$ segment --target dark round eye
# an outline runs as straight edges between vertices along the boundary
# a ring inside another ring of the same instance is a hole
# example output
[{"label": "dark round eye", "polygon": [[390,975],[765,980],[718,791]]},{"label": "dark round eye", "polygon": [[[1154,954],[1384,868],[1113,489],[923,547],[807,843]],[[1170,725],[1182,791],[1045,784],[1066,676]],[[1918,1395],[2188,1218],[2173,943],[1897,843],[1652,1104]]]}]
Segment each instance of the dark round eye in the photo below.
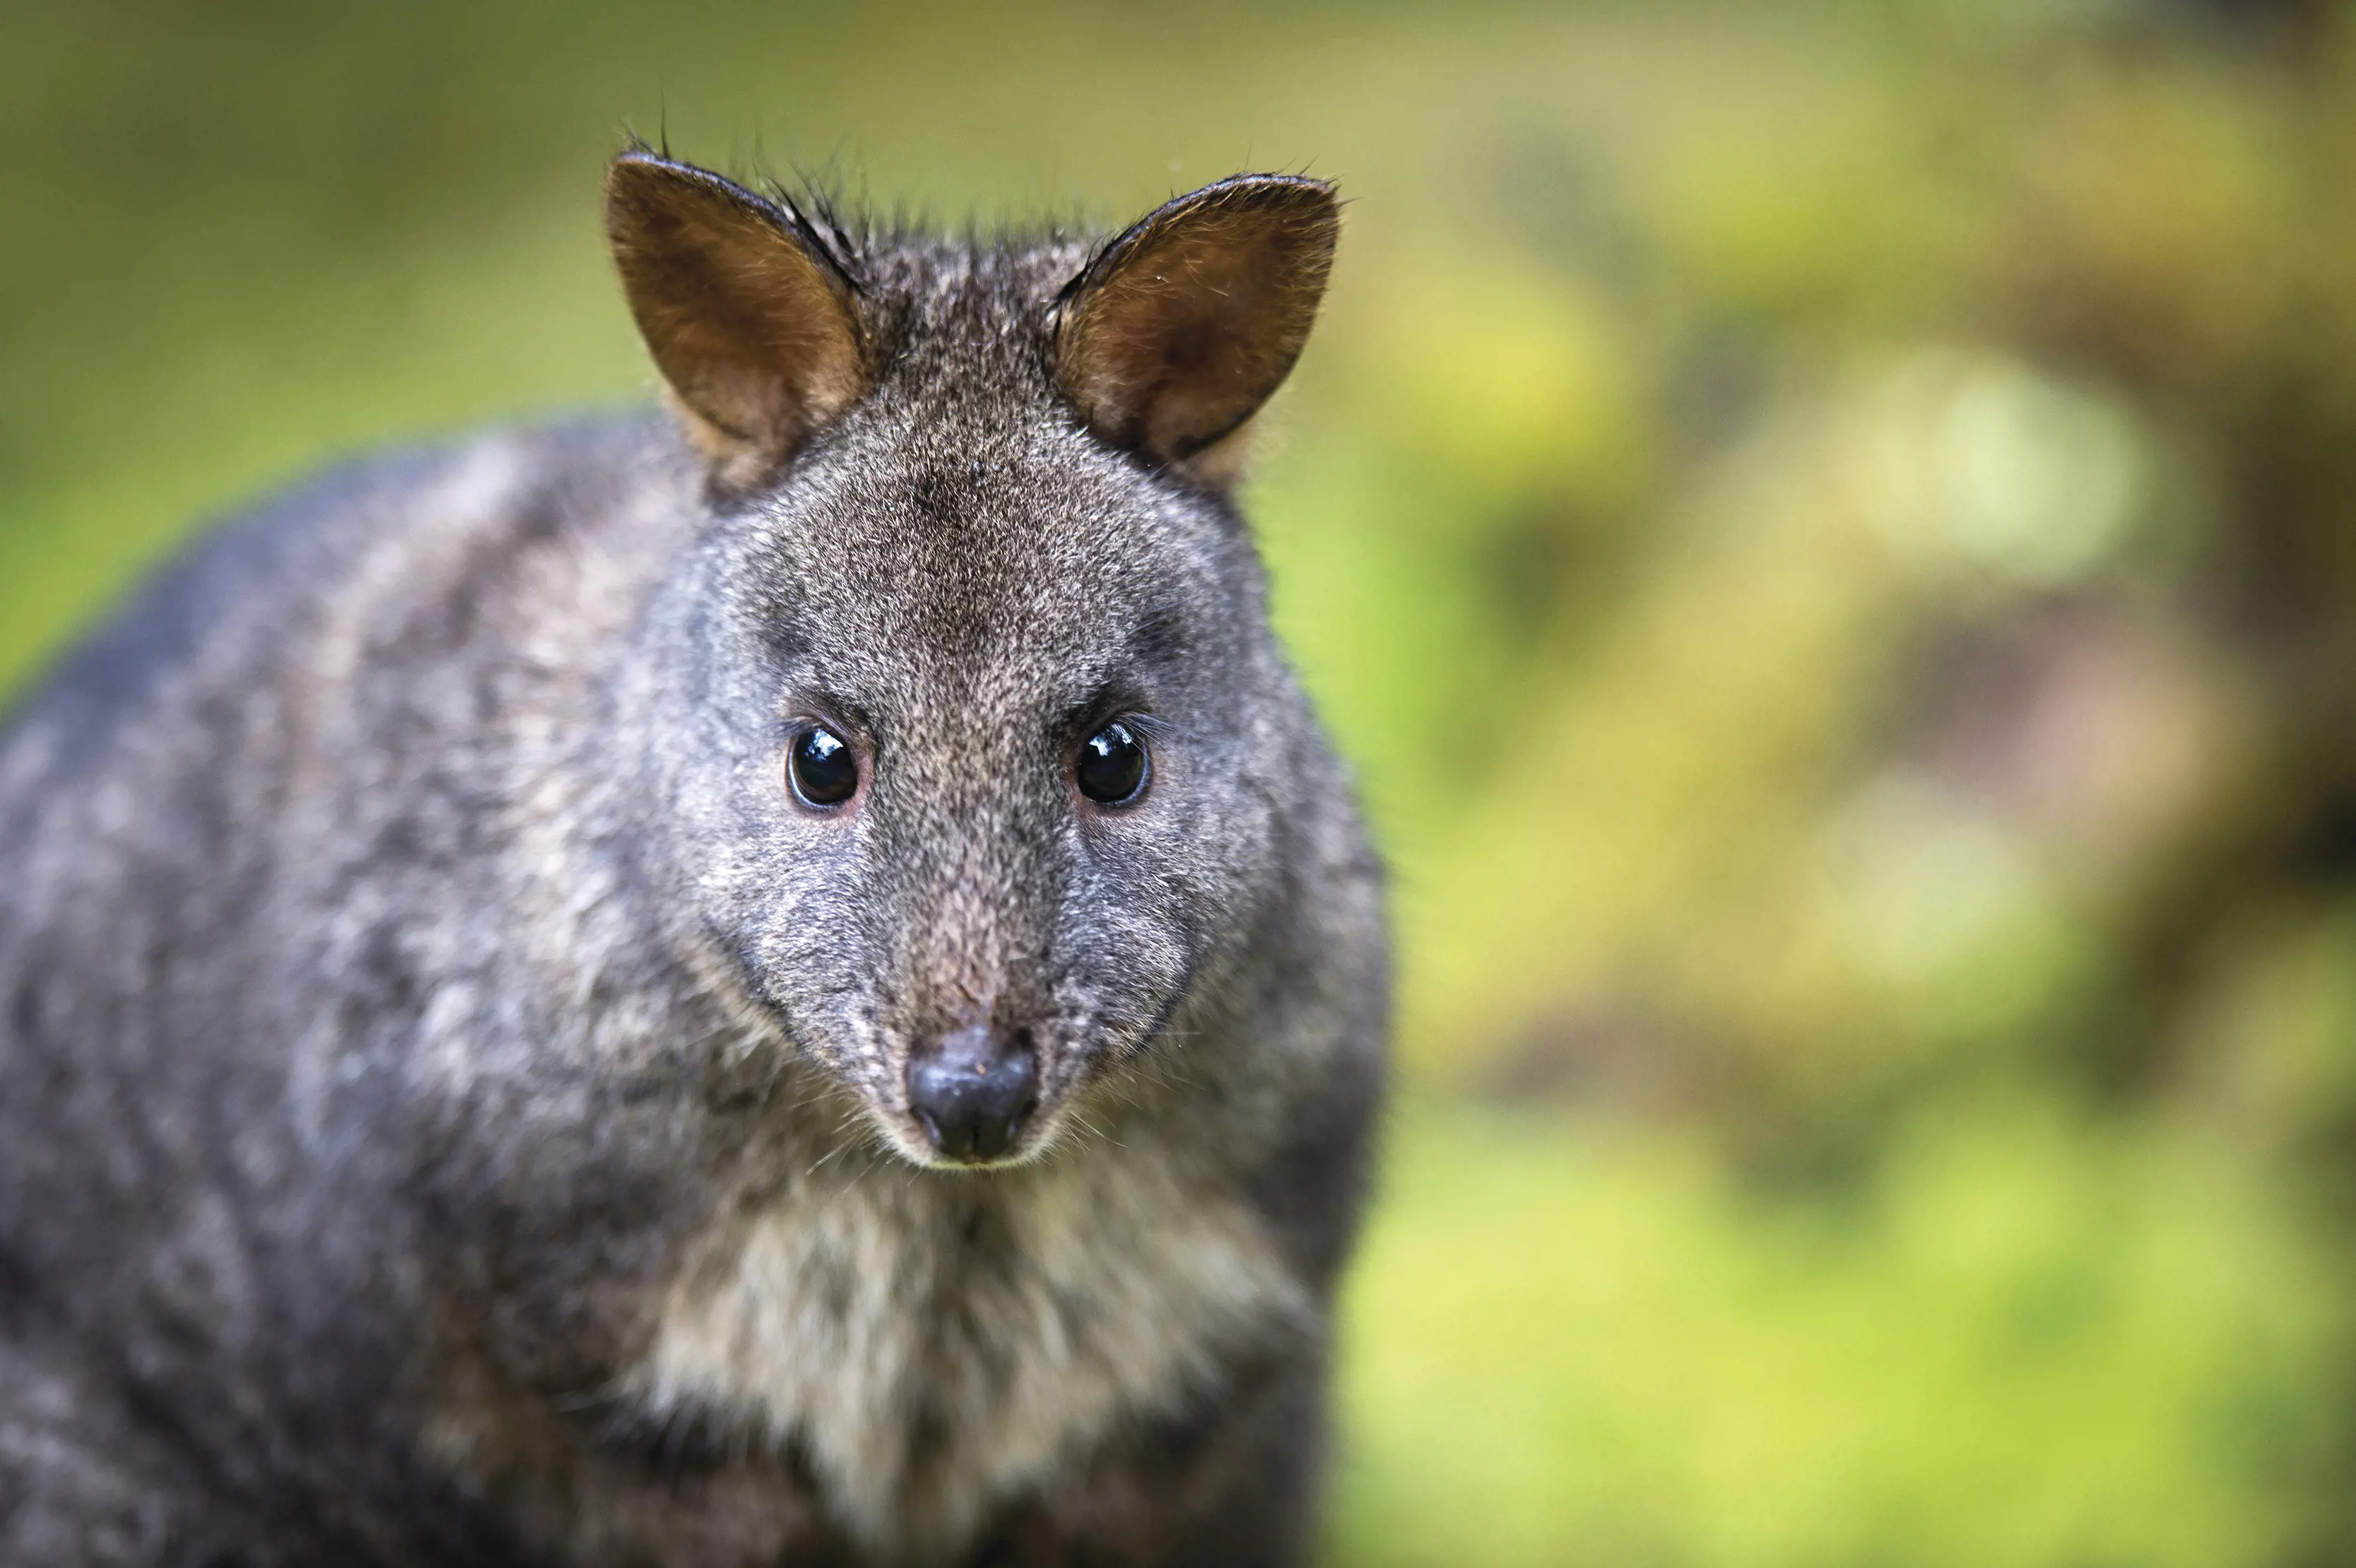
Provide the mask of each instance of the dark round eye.
[{"label": "dark round eye", "polygon": [[1081,792],[1089,799],[1102,805],[1119,805],[1132,800],[1142,791],[1148,773],[1148,756],[1142,741],[1127,723],[1116,721],[1103,727],[1081,744],[1076,765],[1076,778]]},{"label": "dark round eye", "polygon": [[849,799],[858,788],[858,769],[853,751],[846,741],[822,726],[811,725],[800,730],[791,744],[788,769],[793,792],[805,805],[821,808],[834,806]]}]

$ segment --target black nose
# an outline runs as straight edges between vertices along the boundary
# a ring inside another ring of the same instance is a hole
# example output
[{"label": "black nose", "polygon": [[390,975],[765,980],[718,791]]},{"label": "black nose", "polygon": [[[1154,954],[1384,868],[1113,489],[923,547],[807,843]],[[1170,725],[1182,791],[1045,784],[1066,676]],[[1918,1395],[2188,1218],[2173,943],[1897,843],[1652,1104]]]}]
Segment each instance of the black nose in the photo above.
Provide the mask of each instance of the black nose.
[{"label": "black nose", "polygon": [[931,1051],[911,1060],[907,1078],[910,1109],[937,1151],[951,1160],[974,1163],[998,1157],[1012,1146],[1035,1103],[1036,1066],[1027,1036],[975,1026],[946,1035]]}]

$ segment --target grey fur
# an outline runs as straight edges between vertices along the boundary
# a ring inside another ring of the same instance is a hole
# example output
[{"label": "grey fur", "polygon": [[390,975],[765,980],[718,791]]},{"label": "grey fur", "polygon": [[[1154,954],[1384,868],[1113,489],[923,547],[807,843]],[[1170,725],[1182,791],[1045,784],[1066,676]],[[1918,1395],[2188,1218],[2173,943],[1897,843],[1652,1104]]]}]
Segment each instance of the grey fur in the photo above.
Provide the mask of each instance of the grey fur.
[{"label": "grey fur", "polygon": [[[859,242],[862,303],[887,349],[875,387],[770,484],[731,498],[669,421],[641,418],[510,434],[352,468],[215,536],[57,671],[0,733],[0,1555],[6,1564],[1275,1563],[1297,1560],[1317,1464],[1328,1303],[1355,1221],[1380,1076],[1386,988],[1377,877],[1336,765],[1267,627],[1261,571],[1233,506],[1216,487],[1118,453],[1081,429],[1047,371],[1051,303],[1088,256],[1065,241],[979,245],[876,235]],[[900,1087],[911,1044],[980,1011],[1029,1027],[1039,1043],[1042,1129],[1012,1167],[929,1166]],[[1151,715],[1156,783],[1130,813],[1088,816],[1069,799],[1068,748],[1108,704]],[[873,791],[848,820],[796,811],[780,777],[788,720],[817,706],[873,752]]]}]

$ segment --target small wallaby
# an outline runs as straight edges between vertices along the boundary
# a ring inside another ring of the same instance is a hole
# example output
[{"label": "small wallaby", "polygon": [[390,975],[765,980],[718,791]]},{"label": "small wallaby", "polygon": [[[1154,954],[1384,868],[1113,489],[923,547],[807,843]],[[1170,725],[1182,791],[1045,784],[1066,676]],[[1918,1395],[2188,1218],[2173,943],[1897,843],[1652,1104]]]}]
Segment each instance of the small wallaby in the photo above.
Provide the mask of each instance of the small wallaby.
[{"label": "small wallaby", "polygon": [[1379,879],[1339,768],[1269,628],[1262,570],[1230,494],[1245,425],[1301,351],[1328,276],[1339,208],[1323,181],[1241,175],[1173,201],[1114,239],[939,240],[740,186],[640,147],[611,165],[605,213],[626,295],[675,408],[364,463],[213,536],[27,697],[0,737],[0,1564],[16,1565],[1264,1564],[1300,1560],[1320,1460],[1329,1303],[1355,1226],[1383,1070],[1387,983]]}]

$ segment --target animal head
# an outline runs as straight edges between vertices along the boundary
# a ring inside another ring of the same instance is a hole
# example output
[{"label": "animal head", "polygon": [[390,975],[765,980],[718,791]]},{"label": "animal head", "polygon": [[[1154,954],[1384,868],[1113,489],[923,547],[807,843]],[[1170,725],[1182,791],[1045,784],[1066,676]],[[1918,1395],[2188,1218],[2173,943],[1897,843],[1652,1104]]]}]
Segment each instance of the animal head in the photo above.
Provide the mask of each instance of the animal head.
[{"label": "animal head", "polygon": [[668,820],[701,928],[752,1004],[845,1085],[890,1145],[922,1165],[984,1165],[1032,1158],[1054,1142],[1093,1083],[1159,1050],[1241,943],[1280,880],[1280,815],[1306,720],[1267,631],[1258,564],[1226,493],[1243,427],[1289,371],[1308,336],[1332,260],[1339,208],[1329,185],[1292,176],[1239,176],[1173,201],[1101,247],[1050,240],[959,246],[871,234],[642,150],[612,165],[607,223],[630,305],[683,421],[706,458],[714,523],[657,619],[672,645],[695,650],[677,723],[662,736]]}]

